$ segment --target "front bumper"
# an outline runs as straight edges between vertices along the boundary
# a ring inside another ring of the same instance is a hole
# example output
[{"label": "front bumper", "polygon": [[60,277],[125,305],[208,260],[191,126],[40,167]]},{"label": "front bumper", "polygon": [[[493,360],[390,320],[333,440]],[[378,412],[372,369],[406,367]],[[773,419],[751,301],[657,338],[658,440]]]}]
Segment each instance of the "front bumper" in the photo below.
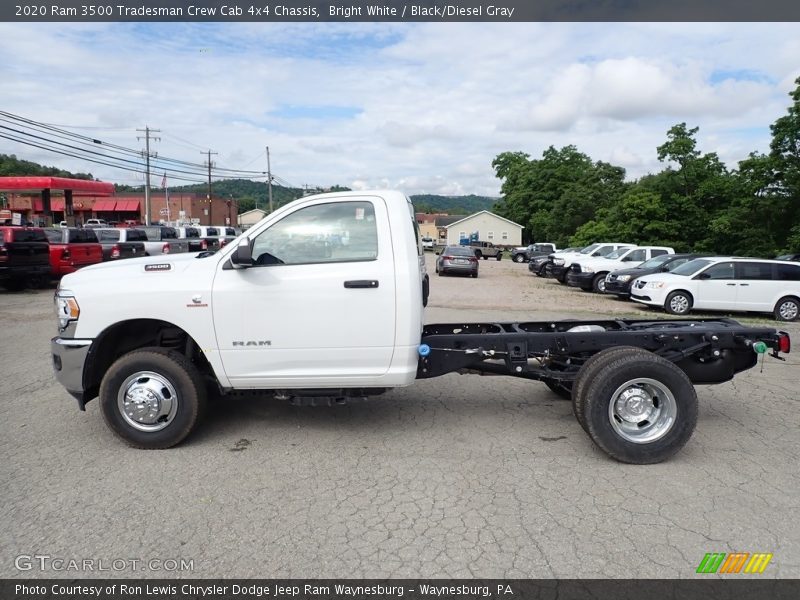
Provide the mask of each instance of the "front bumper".
[{"label": "front bumper", "polygon": [[85,391],[83,383],[84,366],[92,344],[94,340],[88,339],[77,339],[56,337],[51,339],[51,351],[53,368],[57,380],[71,395],[77,399],[81,410],[85,410]]},{"label": "front bumper", "polygon": [[549,263],[546,268],[546,272],[548,276],[553,277],[561,281],[565,280],[565,275],[569,267],[565,265],[557,265]]},{"label": "front bumper", "polygon": [[595,273],[574,272],[570,270],[567,274],[566,280],[569,286],[575,287],[579,287],[583,289],[591,289]]},{"label": "front bumper", "polygon": [[630,296],[631,292],[631,281],[623,282],[616,280],[610,281],[607,277],[605,284],[605,292],[611,294],[623,296]]}]

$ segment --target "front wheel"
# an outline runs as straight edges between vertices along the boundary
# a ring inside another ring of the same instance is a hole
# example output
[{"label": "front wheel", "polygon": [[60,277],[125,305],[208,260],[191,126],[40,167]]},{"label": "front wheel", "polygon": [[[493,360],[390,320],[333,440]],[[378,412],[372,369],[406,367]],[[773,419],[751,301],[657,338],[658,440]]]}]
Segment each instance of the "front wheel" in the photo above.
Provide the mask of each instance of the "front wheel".
[{"label": "front wheel", "polygon": [[693,385],[684,372],[673,363],[650,352],[635,348],[607,355],[602,369],[594,374],[581,393],[583,401],[580,407],[585,428],[594,443],[610,456],[622,462],[634,464],[651,464],[661,462],[678,452],[689,440],[696,425],[698,413],[697,397]]},{"label": "front wheel", "polygon": [[689,313],[692,307],[693,301],[692,297],[689,293],[682,291],[676,291],[669,294],[666,299],[664,307],[667,313],[677,315],[684,315]]},{"label": "front wheel", "polygon": [[596,275],[593,279],[592,284],[592,291],[596,293],[605,293],[606,273],[601,273]]},{"label": "front wheel", "polygon": [[777,321],[796,321],[800,315],[800,300],[793,297],[784,297],[779,300],[776,305],[774,311],[774,316]]},{"label": "front wheel", "polygon": [[518,254],[513,257],[514,262],[519,263],[521,263],[525,261],[524,255],[520,254]]},{"label": "front wheel", "polygon": [[201,375],[192,363],[183,355],[176,351],[159,348],[147,348],[128,353],[113,363],[104,376],[100,388],[99,397],[104,419],[111,430],[131,446],[146,449],[161,449],[175,446],[186,438],[194,428],[204,410],[207,399],[205,387]]},{"label": "front wheel", "polygon": [[502,254],[497,254],[496,256],[496,260],[499,261],[502,259]]}]

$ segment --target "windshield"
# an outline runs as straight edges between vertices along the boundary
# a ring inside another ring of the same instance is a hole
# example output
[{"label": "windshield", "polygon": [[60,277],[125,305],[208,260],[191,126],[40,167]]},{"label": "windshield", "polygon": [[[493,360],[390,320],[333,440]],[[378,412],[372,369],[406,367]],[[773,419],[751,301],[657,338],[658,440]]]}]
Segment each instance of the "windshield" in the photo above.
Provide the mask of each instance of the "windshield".
[{"label": "windshield", "polygon": [[582,254],[589,254],[599,247],[599,244],[593,244],[584,248],[579,252]]},{"label": "windshield", "polygon": [[694,259],[678,267],[671,271],[672,274],[687,276],[695,274],[696,272],[712,263],[714,261],[707,259]]},{"label": "windshield", "polygon": [[442,254],[454,256],[473,256],[474,254],[472,249],[468,247],[460,246],[448,246]]},{"label": "windshield", "polygon": [[627,248],[623,247],[611,252],[605,256],[605,258],[612,259],[617,259],[630,250],[630,248]]},{"label": "windshield", "polygon": [[665,254],[655,257],[654,257],[636,267],[637,268],[645,269],[656,268],[660,266],[674,257],[675,255]]}]

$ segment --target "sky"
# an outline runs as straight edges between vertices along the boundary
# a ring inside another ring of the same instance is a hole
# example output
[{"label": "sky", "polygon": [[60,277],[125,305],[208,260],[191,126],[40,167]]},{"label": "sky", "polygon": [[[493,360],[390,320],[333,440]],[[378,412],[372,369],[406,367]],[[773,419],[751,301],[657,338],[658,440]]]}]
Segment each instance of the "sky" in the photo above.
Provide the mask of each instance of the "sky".
[{"label": "sky", "polygon": [[[322,23],[144,24],[132,23],[0,24],[0,74],[4,83],[0,110],[131,148],[143,147],[135,129],[147,126],[162,131],[151,149],[163,156],[202,164],[201,150],[212,149],[218,167],[266,171],[265,145],[270,147],[272,172],[293,186],[346,186],[356,189],[391,188],[410,193],[499,195],[501,183],[490,165],[501,151],[522,151],[536,159],[548,147],[572,144],[592,158],[625,167],[629,180],[663,168],[655,153],[672,125],[682,122],[699,129],[699,150],[716,153],[732,169],[752,151],[768,152],[771,123],[785,114],[800,70],[800,24],[796,23]],[[144,177],[0,139],[0,152],[93,175],[107,181],[141,185]]]}]

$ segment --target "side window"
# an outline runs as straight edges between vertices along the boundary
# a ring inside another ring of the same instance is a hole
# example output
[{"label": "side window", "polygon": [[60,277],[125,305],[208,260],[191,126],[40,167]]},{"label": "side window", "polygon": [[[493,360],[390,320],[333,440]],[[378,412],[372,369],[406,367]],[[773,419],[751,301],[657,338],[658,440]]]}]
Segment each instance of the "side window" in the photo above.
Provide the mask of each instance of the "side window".
[{"label": "side window", "polygon": [[734,279],[734,263],[726,262],[728,263],[723,263],[717,264],[707,269],[703,273],[703,279],[719,280],[722,279]]},{"label": "side window", "polygon": [[602,246],[596,249],[592,254],[592,255],[597,256],[605,256],[611,252],[613,251],[613,246],[607,245],[609,246]]},{"label": "side window", "polygon": [[663,249],[653,249],[651,252],[651,257],[654,257],[663,255],[668,254],[668,251]]},{"label": "side window", "polygon": [[301,264],[360,261],[374,260],[377,256],[378,242],[374,208],[370,201],[354,201],[315,205],[301,209],[287,216],[259,235],[254,241],[252,254],[255,265],[281,264]]},{"label": "side window", "polygon": [[115,231],[99,231],[98,233],[100,242],[110,242],[108,241],[114,242],[119,240],[119,232]]},{"label": "side window", "polygon": [[466,239],[467,237],[466,232],[464,231],[460,231],[459,234],[459,239]]},{"label": "side window", "polygon": [[628,254],[622,261],[642,262],[646,259],[646,250],[642,249],[638,249]]},{"label": "side window", "polygon": [[502,234],[502,240],[508,240],[508,233],[507,231],[503,231]]},{"label": "side window", "polygon": [[768,263],[737,263],[737,279],[746,280],[772,280],[772,265]]},{"label": "side window", "polygon": [[786,264],[776,264],[777,279],[787,281],[800,281],[800,265]]}]

